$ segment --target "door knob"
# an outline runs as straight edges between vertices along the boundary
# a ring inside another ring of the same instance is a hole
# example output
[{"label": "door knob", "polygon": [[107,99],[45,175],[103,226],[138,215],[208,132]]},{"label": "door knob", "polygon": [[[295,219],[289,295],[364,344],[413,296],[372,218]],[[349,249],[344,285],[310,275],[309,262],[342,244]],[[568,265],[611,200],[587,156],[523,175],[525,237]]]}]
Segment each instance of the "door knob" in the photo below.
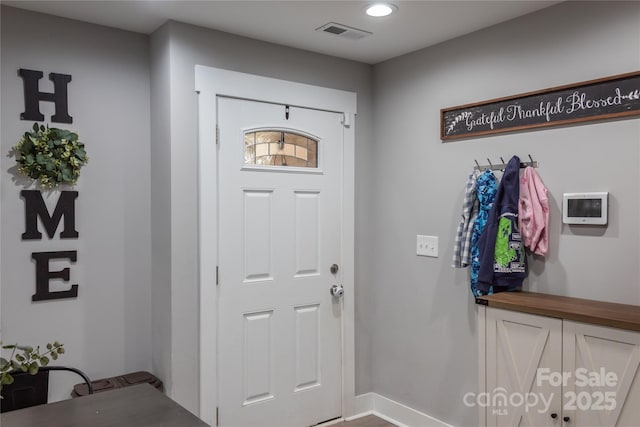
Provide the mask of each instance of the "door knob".
[{"label": "door knob", "polygon": [[339,285],[333,285],[330,290],[331,295],[334,297],[339,298],[343,297],[344,293],[344,288],[341,284]]}]

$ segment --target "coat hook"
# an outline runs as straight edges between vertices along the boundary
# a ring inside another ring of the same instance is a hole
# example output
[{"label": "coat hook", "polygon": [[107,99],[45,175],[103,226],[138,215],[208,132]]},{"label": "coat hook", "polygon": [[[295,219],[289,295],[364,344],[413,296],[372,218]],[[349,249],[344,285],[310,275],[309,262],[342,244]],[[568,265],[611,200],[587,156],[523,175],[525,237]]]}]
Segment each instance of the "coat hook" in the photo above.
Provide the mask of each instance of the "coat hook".
[{"label": "coat hook", "polygon": [[501,160],[504,167],[506,167],[505,161],[504,161],[503,157],[500,157],[500,161]]},{"label": "coat hook", "polygon": [[487,162],[488,161],[490,167],[493,168],[493,166],[489,158],[487,158]]},{"label": "coat hook", "polygon": [[529,158],[530,160],[532,168],[534,164],[534,161],[531,155],[529,154],[528,155]]},{"label": "coat hook", "polygon": [[474,160],[477,166],[478,170],[482,169],[481,168],[477,160],[475,158]]}]

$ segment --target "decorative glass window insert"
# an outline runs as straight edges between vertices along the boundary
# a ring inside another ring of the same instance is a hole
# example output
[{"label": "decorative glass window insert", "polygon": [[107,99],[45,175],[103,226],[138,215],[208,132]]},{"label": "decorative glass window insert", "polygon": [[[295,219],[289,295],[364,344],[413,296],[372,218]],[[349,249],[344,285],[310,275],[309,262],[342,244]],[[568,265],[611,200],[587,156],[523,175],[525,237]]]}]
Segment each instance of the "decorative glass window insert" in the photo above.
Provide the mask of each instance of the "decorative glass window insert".
[{"label": "decorative glass window insert", "polygon": [[245,133],[244,139],[245,147],[245,154],[244,161],[245,165],[274,166],[293,167],[318,168],[318,141],[305,135],[300,134],[289,131],[271,130],[262,130],[260,131],[253,131]]}]

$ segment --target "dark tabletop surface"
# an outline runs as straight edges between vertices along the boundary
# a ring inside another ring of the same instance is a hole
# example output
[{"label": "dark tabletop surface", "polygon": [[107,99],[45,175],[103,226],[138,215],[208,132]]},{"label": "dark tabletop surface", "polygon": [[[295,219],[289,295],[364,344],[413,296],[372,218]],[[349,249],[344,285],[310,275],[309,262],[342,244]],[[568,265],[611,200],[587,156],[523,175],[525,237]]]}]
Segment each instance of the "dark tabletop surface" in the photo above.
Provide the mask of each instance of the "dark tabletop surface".
[{"label": "dark tabletop surface", "polygon": [[0,418],[2,427],[145,427],[149,426],[160,427],[209,427],[205,423],[149,384],[141,384],[54,403],[23,409],[2,414]]}]

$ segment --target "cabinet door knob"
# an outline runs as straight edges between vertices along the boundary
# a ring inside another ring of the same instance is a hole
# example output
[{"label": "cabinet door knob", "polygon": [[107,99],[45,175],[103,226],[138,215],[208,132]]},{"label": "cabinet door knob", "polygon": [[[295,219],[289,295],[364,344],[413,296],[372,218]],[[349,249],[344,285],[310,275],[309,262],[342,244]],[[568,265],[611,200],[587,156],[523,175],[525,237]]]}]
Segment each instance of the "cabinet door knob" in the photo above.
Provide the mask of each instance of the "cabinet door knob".
[{"label": "cabinet door knob", "polygon": [[550,415],[552,419],[556,419],[558,416],[558,414],[556,413],[551,413]]},{"label": "cabinet door knob", "polygon": [[570,422],[570,418],[569,416],[565,416],[564,418],[563,416],[563,421],[567,423]]}]

